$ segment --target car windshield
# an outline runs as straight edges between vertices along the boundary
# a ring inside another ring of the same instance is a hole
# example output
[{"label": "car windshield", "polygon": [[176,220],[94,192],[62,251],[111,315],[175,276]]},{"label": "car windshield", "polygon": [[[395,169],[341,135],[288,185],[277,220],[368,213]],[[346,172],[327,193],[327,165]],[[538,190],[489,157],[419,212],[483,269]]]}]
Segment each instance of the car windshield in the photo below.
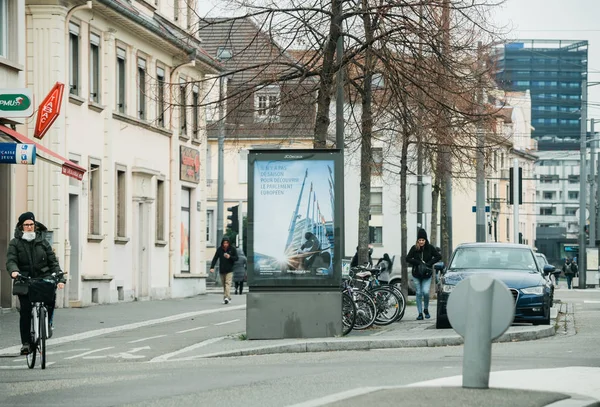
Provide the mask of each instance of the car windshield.
[{"label": "car windshield", "polygon": [[536,254],[536,259],[537,259],[540,266],[542,267],[548,263],[543,255]]},{"label": "car windshield", "polygon": [[511,270],[538,271],[533,253],[526,248],[498,247],[480,246],[482,247],[473,247],[457,248],[451,263],[450,269],[486,269]]}]

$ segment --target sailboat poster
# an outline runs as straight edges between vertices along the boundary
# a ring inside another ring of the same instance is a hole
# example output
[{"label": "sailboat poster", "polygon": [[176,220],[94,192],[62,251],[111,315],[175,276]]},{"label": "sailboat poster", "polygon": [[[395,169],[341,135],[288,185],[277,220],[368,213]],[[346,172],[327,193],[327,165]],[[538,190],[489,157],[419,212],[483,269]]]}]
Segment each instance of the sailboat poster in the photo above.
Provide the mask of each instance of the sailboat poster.
[{"label": "sailboat poster", "polygon": [[306,159],[258,160],[254,161],[253,176],[253,256],[252,260],[255,275],[297,278],[326,278],[334,275],[335,243],[334,239],[335,191],[335,162],[331,156],[330,159]]}]

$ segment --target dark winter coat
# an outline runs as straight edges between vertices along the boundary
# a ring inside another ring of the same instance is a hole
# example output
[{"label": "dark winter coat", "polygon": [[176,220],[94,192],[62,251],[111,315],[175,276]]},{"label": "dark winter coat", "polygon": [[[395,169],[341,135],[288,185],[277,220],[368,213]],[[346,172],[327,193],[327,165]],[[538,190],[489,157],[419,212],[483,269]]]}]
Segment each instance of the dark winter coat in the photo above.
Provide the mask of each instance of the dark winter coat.
[{"label": "dark winter coat", "polygon": [[412,246],[406,258],[406,263],[413,265],[413,273],[416,272],[419,265],[424,263],[427,267],[432,268],[434,264],[441,260],[441,256],[438,250],[434,246],[429,243],[425,230],[420,229],[417,234],[417,239],[425,239],[425,245],[420,249],[415,245]]},{"label": "dark winter coat", "polygon": [[[36,221],[36,236],[34,240],[30,242],[22,239],[23,231],[17,227],[14,232],[14,237],[9,244],[7,254],[6,268],[9,274],[17,270],[22,275],[36,278],[48,276],[55,272],[61,272],[59,264],[55,254],[50,244],[46,239],[47,228],[42,224]],[[27,284],[24,282],[15,282],[15,286],[24,286],[19,288],[19,292],[23,294],[27,293]]]},{"label": "dark winter coat", "polygon": [[247,259],[243,252],[241,248],[238,248],[237,252],[238,260],[234,263],[233,268],[233,282],[240,282],[245,281],[247,263]]},{"label": "dark winter coat", "polygon": [[[223,242],[227,239],[223,239],[220,246],[217,249],[213,258],[211,264],[210,268],[213,270],[218,260],[219,262],[219,274],[226,274],[232,272],[234,263],[238,260],[237,250],[234,246],[230,244],[226,251],[223,249]],[[229,258],[225,258],[225,252],[231,256]]]}]

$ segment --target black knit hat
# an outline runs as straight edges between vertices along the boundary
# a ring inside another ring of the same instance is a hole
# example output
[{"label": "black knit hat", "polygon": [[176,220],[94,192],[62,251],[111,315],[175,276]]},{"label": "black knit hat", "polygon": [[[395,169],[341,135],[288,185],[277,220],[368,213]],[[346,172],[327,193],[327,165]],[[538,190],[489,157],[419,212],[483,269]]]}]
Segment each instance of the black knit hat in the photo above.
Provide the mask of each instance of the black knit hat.
[{"label": "black knit hat", "polygon": [[420,228],[417,234],[417,240],[419,239],[423,239],[427,240],[427,234],[425,230]]},{"label": "black knit hat", "polygon": [[18,219],[18,224],[16,225],[20,226],[27,220],[31,220],[35,222],[35,217],[33,213],[31,212],[26,212],[22,214],[21,214]]}]

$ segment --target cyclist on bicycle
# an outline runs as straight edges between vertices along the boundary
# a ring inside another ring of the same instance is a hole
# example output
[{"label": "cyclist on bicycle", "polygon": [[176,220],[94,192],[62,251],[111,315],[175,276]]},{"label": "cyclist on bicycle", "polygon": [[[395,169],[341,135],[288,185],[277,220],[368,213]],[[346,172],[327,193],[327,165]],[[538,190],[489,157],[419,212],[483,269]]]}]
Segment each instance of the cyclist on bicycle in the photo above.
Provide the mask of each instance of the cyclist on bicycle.
[{"label": "cyclist on bicycle", "polygon": [[[47,228],[42,224],[36,221],[33,212],[27,212],[20,215],[14,233],[14,237],[10,242],[8,247],[6,267],[12,278],[16,279],[19,274],[30,277],[35,278],[48,276],[55,272],[61,272],[57,258],[50,244],[46,239]],[[13,294],[18,296],[20,304],[20,333],[22,345],[21,354],[27,354],[30,349],[30,332],[32,305],[28,297],[28,286],[26,282],[15,281],[13,287]],[[54,301],[50,304],[46,304],[51,325],[55,303]],[[59,290],[64,288],[64,277],[58,285]],[[52,337],[52,326],[47,335]]]}]

